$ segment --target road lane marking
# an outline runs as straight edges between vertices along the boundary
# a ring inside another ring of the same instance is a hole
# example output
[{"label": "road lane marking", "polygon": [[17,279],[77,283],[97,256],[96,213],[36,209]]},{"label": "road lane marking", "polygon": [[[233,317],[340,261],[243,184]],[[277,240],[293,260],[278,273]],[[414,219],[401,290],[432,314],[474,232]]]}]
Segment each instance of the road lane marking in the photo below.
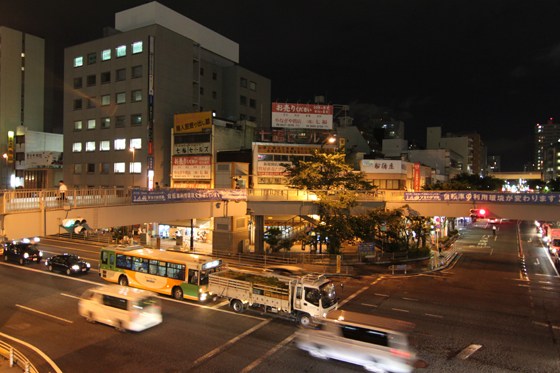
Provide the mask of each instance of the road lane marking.
[{"label": "road lane marking", "polygon": [[[38,246],[48,246],[58,248],[62,250],[72,250],[84,252],[98,254],[99,256],[100,251],[94,251],[79,249],[71,247],[62,247],[54,245],[45,244],[43,243],[39,243]],[[59,254],[61,253],[56,253]],[[101,247],[100,248],[101,250]]]},{"label": "road lane marking", "polygon": [[408,313],[410,311],[401,309],[393,308],[392,309],[392,310],[397,311],[404,312]]},{"label": "road lane marking", "polygon": [[204,361],[209,359],[222,351],[244,337],[250,334],[264,326],[271,321],[270,318],[269,320],[265,320],[241,334],[235,337],[221,346],[211,351],[205,355],[196,360],[187,370],[189,370],[195,367]]},{"label": "road lane marking", "polygon": [[456,358],[465,360],[473,354],[479,349],[483,346],[482,345],[472,344],[466,348],[457,355]]},{"label": "road lane marking", "polygon": [[539,283],[552,284],[552,282],[546,281],[539,281]]},{"label": "road lane marking", "polygon": [[405,300],[414,301],[418,301],[418,299],[406,298],[403,297],[402,299]]},{"label": "road lane marking", "polygon": [[258,359],[241,371],[240,373],[247,373],[264,361],[265,359],[269,357],[277,351],[296,337],[296,333],[294,333],[288,337],[281,342]]},{"label": "road lane marking", "polygon": [[535,258],[535,265],[540,265],[539,259],[537,258]]},{"label": "road lane marking", "polygon": [[428,314],[424,314],[427,316],[435,317],[439,318],[443,318],[444,317],[440,315]]},{"label": "road lane marking", "polygon": [[80,300],[82,298],[80,297],[68,294],[62,293],[60,295],[67,297],[76,299]]},{"label": "road lane marking", "polygon": [[23,309],[41,314],[47,316],[63,321],[69,323],[73,323],[73,321],[67,320],[50,314],[46,313],[30,308],[16,304],[15,306]]},{"label": "road lane marking", "polygon": [[533,324],[540,326],[546,327],[550,326],[548,324],[535,321],[533,321]]},{"label": "road lane marking", "polygon": [[370,307],[379,307],[377,305],[369,304],[365,303],[361,303],[362,305]]},{"label": "road lane marking", "polygon": [[342,305],[343,305],[361,293],[369,288],[369,286],[366,286],[356,292],[341,302],[339,303],[338,307],[342,307]]},{"label": "road lane marking", "polygon": [[229,303],[229,300],[225,300],[215,305],[210,307],[214,309],[219,308]]},{"label": "road lane marking", "polygon": [[389,297],[389,295],[382,294],[376,293],[373,295],[384,297]]}]

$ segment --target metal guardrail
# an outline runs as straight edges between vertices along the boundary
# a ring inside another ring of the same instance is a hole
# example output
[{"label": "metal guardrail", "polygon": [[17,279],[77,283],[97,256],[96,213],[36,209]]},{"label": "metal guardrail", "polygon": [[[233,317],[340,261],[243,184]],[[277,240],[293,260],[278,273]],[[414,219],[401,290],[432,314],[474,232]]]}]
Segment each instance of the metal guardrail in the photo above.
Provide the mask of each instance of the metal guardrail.
[{"label": "metal guardrail", "polygon": [[18,350],[14,348],[10,345],[0,340],[0,355],[7,359],[10,367],[19,366],[25,373],[40,373],[29,360]]}]

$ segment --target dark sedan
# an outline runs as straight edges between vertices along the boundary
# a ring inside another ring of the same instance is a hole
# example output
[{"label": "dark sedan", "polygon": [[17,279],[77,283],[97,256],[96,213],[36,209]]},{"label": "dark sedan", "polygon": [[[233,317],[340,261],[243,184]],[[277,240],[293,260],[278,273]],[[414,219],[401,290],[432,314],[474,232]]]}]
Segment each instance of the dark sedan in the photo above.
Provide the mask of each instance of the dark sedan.
[{"label": "dark sedan", "polygon": [[90,264],[78,256],[70,254],[64,254],[60,255],[56,255],[46,260],[45,264],[47,265],[48,269],[52,272],[56,270],[59,271],[64,272],[68,275],[79,273],[85,273],[89,272],[90,268]]},{"label": "dark sedan", "polygon": [[34,262],[35,263],[40,263],[42,259],[43,253],[37,248],[35,244],[26,239],[19,242],[17,241],[13,241],[9,243],[4,243],[3,254],[4,258],[7,262],[9,260],[18,262],[22,265],[26,263]]}]

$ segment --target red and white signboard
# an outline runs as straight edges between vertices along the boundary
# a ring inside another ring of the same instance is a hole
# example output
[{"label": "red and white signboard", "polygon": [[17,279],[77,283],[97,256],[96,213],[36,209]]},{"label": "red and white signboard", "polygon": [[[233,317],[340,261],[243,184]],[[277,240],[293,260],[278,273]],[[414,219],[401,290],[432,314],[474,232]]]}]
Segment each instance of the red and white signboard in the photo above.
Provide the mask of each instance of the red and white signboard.
[{"label": "red and white signboard", "polygon": [[257,172],[259,176],[282,176],[286,175],[286,168],[280,164],[287,164],[291,165],[291,162],[267,161],[261,161],[257,163]]},{"label": "red and white signboard", "polygon": [[173,157],[173,163],[172,174],[174,179],[211,179],[211,156],[187,156],[185,157]]},{"label": "red and white signboard", "polygon": [[421,176],[420,174],[421,170],[420,165],[419,163],[415,163],[414,166],[414,191],[420,191]]},{"label": "red and white signboard", "polygon": [[272,103],[272,127],[285,128],[319,129],[333,129],[333,106],[329,105],[294,104],[286,103]]}]

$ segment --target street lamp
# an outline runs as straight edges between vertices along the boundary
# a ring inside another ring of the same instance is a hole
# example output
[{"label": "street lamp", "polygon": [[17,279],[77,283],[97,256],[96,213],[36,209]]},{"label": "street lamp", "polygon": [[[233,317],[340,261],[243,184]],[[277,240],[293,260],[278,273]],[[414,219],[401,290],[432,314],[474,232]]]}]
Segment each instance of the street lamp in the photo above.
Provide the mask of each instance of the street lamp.
[{"label": "street lamp", "polygon": [[326,140],[322,142],[320,150],[322,151],[325,144],[334,144],[336,141],[337,140],[335,136],[329,136],[329,137],[325,139]]},{"label": "street lamp", "polygon": [[129,149],[131,153],[132,151],[133,156],[133,160],[131,169],[132,177],[132,188],[134,188],[134,180],[135,164],[134,160],[135,156],[135,148],[132,147]]},{"label": "street lamp", "polygon": [[9,184],[9,179],[10,175],[9,174],[8,154],[4,152],[3,157],[6,161],[6,176],[7,174],[6,188],[8,188]]}]

